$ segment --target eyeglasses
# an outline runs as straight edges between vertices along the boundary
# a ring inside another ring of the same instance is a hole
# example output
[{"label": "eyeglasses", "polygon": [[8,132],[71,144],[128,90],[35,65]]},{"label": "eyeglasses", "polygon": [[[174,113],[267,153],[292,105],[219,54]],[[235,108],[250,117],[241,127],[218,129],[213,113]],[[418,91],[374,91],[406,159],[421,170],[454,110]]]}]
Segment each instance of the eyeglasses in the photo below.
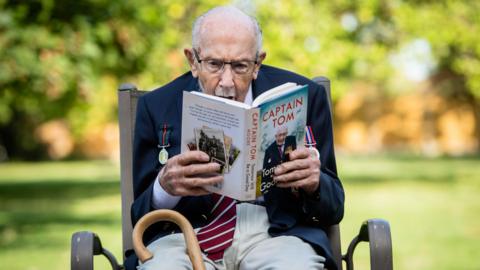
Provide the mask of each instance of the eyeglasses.
[{"label": "eyeglasses", "polygon": [[[219,73],[223,72],[225,65],[229,64],[232,70],[235,74],[242,75],[252,72],[257,62],[256,60],[250,60],[230,61],[225,61],[217,59],[200,59],[197,51],[193,48],[194,55],[198,63],[206,70],[211,73]],[[255,58],[256,59],[258,58],[258,51]]]}]

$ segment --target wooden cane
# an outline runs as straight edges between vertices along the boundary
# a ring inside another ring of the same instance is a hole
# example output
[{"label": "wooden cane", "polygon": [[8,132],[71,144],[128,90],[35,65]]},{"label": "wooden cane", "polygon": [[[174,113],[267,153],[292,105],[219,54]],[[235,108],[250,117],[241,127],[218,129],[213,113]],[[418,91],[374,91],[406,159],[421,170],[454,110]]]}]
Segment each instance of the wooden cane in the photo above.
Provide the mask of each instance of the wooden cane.
[{"label": "wooden cane", "polygon": [[184,236],[188,254],[194,270],[205,270],[205,266],[202,257],[201,251],[193,228],[186,218],[178,212],[171,210],[162,209],[153,211],[145,215],[138,221],[133,230],[133,244],[134,250],[140,261],[144,263],[152,258],[153,254],[146,248],[143,242],[143,235],[146,229],[153,224],[160,221],[168,221],[173,222],[179,226]]}]

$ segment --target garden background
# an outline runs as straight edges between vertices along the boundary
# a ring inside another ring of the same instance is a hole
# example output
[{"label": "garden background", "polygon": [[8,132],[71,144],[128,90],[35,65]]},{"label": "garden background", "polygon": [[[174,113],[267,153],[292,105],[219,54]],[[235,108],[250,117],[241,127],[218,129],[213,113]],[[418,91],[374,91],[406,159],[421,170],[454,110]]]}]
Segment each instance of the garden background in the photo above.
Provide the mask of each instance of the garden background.
[{"label": "garden background", "polygon": [[[0,0],[0,261],[10,269],[64,269],[69,267],[69,244],[71,232],[91,229],[99,234],[105,246],[121,259],[120,199],[116,87],[123,82],[132,82],[147,90],[164,84],[188,69],[182,50],[189,45],[191,25],[195,17],[215,5],[232,3],[258,18],[263,29],[266,64],[278,66],[312,77],[322,75],[331,79],[334,108],[334,129],[339,173],[346,190],[346,212],[341,228],[344,251],[363,220],[374,217],[387,218],[392,228],[394,268],[402,269],[479,269],[480,241],[480,170],[480,26],[480,1],[402,1],[398,0],[332,1],[193,1],[32,0],[28,1]],[[368,267],[368,247],[364,245],[356,257],[360,270]],[[108,269],[106,263],[96,259],[98,269]]]}]

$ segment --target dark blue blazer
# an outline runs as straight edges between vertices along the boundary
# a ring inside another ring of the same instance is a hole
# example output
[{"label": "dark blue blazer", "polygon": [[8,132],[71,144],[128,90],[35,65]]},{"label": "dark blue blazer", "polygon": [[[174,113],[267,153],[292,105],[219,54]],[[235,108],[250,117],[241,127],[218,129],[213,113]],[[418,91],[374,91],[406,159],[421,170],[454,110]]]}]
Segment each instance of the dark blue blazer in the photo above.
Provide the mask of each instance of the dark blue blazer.
[{"label": "dark blue blazer", "polygon": [[[344,210],[344,191],[337,175],[333,144],[332,123],[326,92],[317,84],[306,78],[291,72],[262,64],[257,79],[252,82],[253,98],[271,88],[287,82],[292,82],[309,85],[309,92],[307,124],[311,126],[317,143],[317,147],[321,155],[321,174],[319,188],[314,196],[293,196],[290,189],[273,188],[264,199],[270,223],[269,233],[273,236],[286,235],[294,235],[311,244],[319,254],[327,258],[326,266],[330,269],[336,269],[325,230],[328,226],[339,223],[343,216]],[[168,150],[170,156],[180,154],[182,101],[183,91],[199,91],[198,80],[188,72],[168,84],[144,95],[138,99],[134,144],[133,168],[134,202],[131,208],[131,214],[133,226],[144,215],[152,210],[152,196],[153,184],[161,167],[158,161],[159,146],[163,129],[165,125],[171,133]],[[210,195],[203,196],[188,196],[181,199],[174,209],[184,215],[192,224],[194,228],[205,225],[211,204]],[[160,237],[179,230],[175,226],[167,222],[159,222],[148,229],[144,236],[144,240],[147,244]],[[137,259],[133,252],[127,252],[127,269],[135,264]]]}]

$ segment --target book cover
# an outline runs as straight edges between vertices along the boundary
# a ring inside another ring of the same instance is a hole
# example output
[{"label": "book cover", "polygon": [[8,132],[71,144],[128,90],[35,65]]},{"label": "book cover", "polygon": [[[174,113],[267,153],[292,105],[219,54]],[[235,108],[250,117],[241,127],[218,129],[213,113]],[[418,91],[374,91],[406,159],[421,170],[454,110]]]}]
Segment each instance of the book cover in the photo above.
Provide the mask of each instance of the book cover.
[{"label": "book cover", "polygon": [[224,180],[221,184],[204,187],[208,190],[242,201],[254,200],[263,193],[268,192],[268,187],[275,184],[271,181],[271,171],[279,162],[276,156],[272,155],[269,147],[285,133],[285,145],[281,150],[287,154],[292,151],[298,146],[303,146],[304,129],[306,122],[306,112],[308,100],[308,86],[299,86],[291,83],[287,83],[266,92],[255,99],[253,107],[243,103],[195,92],[184,92],[182,116],[182,142],[181,151],[200,150],[208,154],[211,162],[218,162],[221,166],[221,171],[224,175]]},{"label": "book cover", "polygon": [[308,93],[308,86],[302,86],[298,91],[292,92],[284,96],[265,103],[260,105],[259,120],[259,125],[260,135],[257,159],[257,168],[260,168],[257,172],[258,192],[262,194],[268,193],[269,189],[274,186],[273,175],[275,167],[284,162],[289,160],[289,154],[296,149],[304,147],[305,128],[307,115]]}]

